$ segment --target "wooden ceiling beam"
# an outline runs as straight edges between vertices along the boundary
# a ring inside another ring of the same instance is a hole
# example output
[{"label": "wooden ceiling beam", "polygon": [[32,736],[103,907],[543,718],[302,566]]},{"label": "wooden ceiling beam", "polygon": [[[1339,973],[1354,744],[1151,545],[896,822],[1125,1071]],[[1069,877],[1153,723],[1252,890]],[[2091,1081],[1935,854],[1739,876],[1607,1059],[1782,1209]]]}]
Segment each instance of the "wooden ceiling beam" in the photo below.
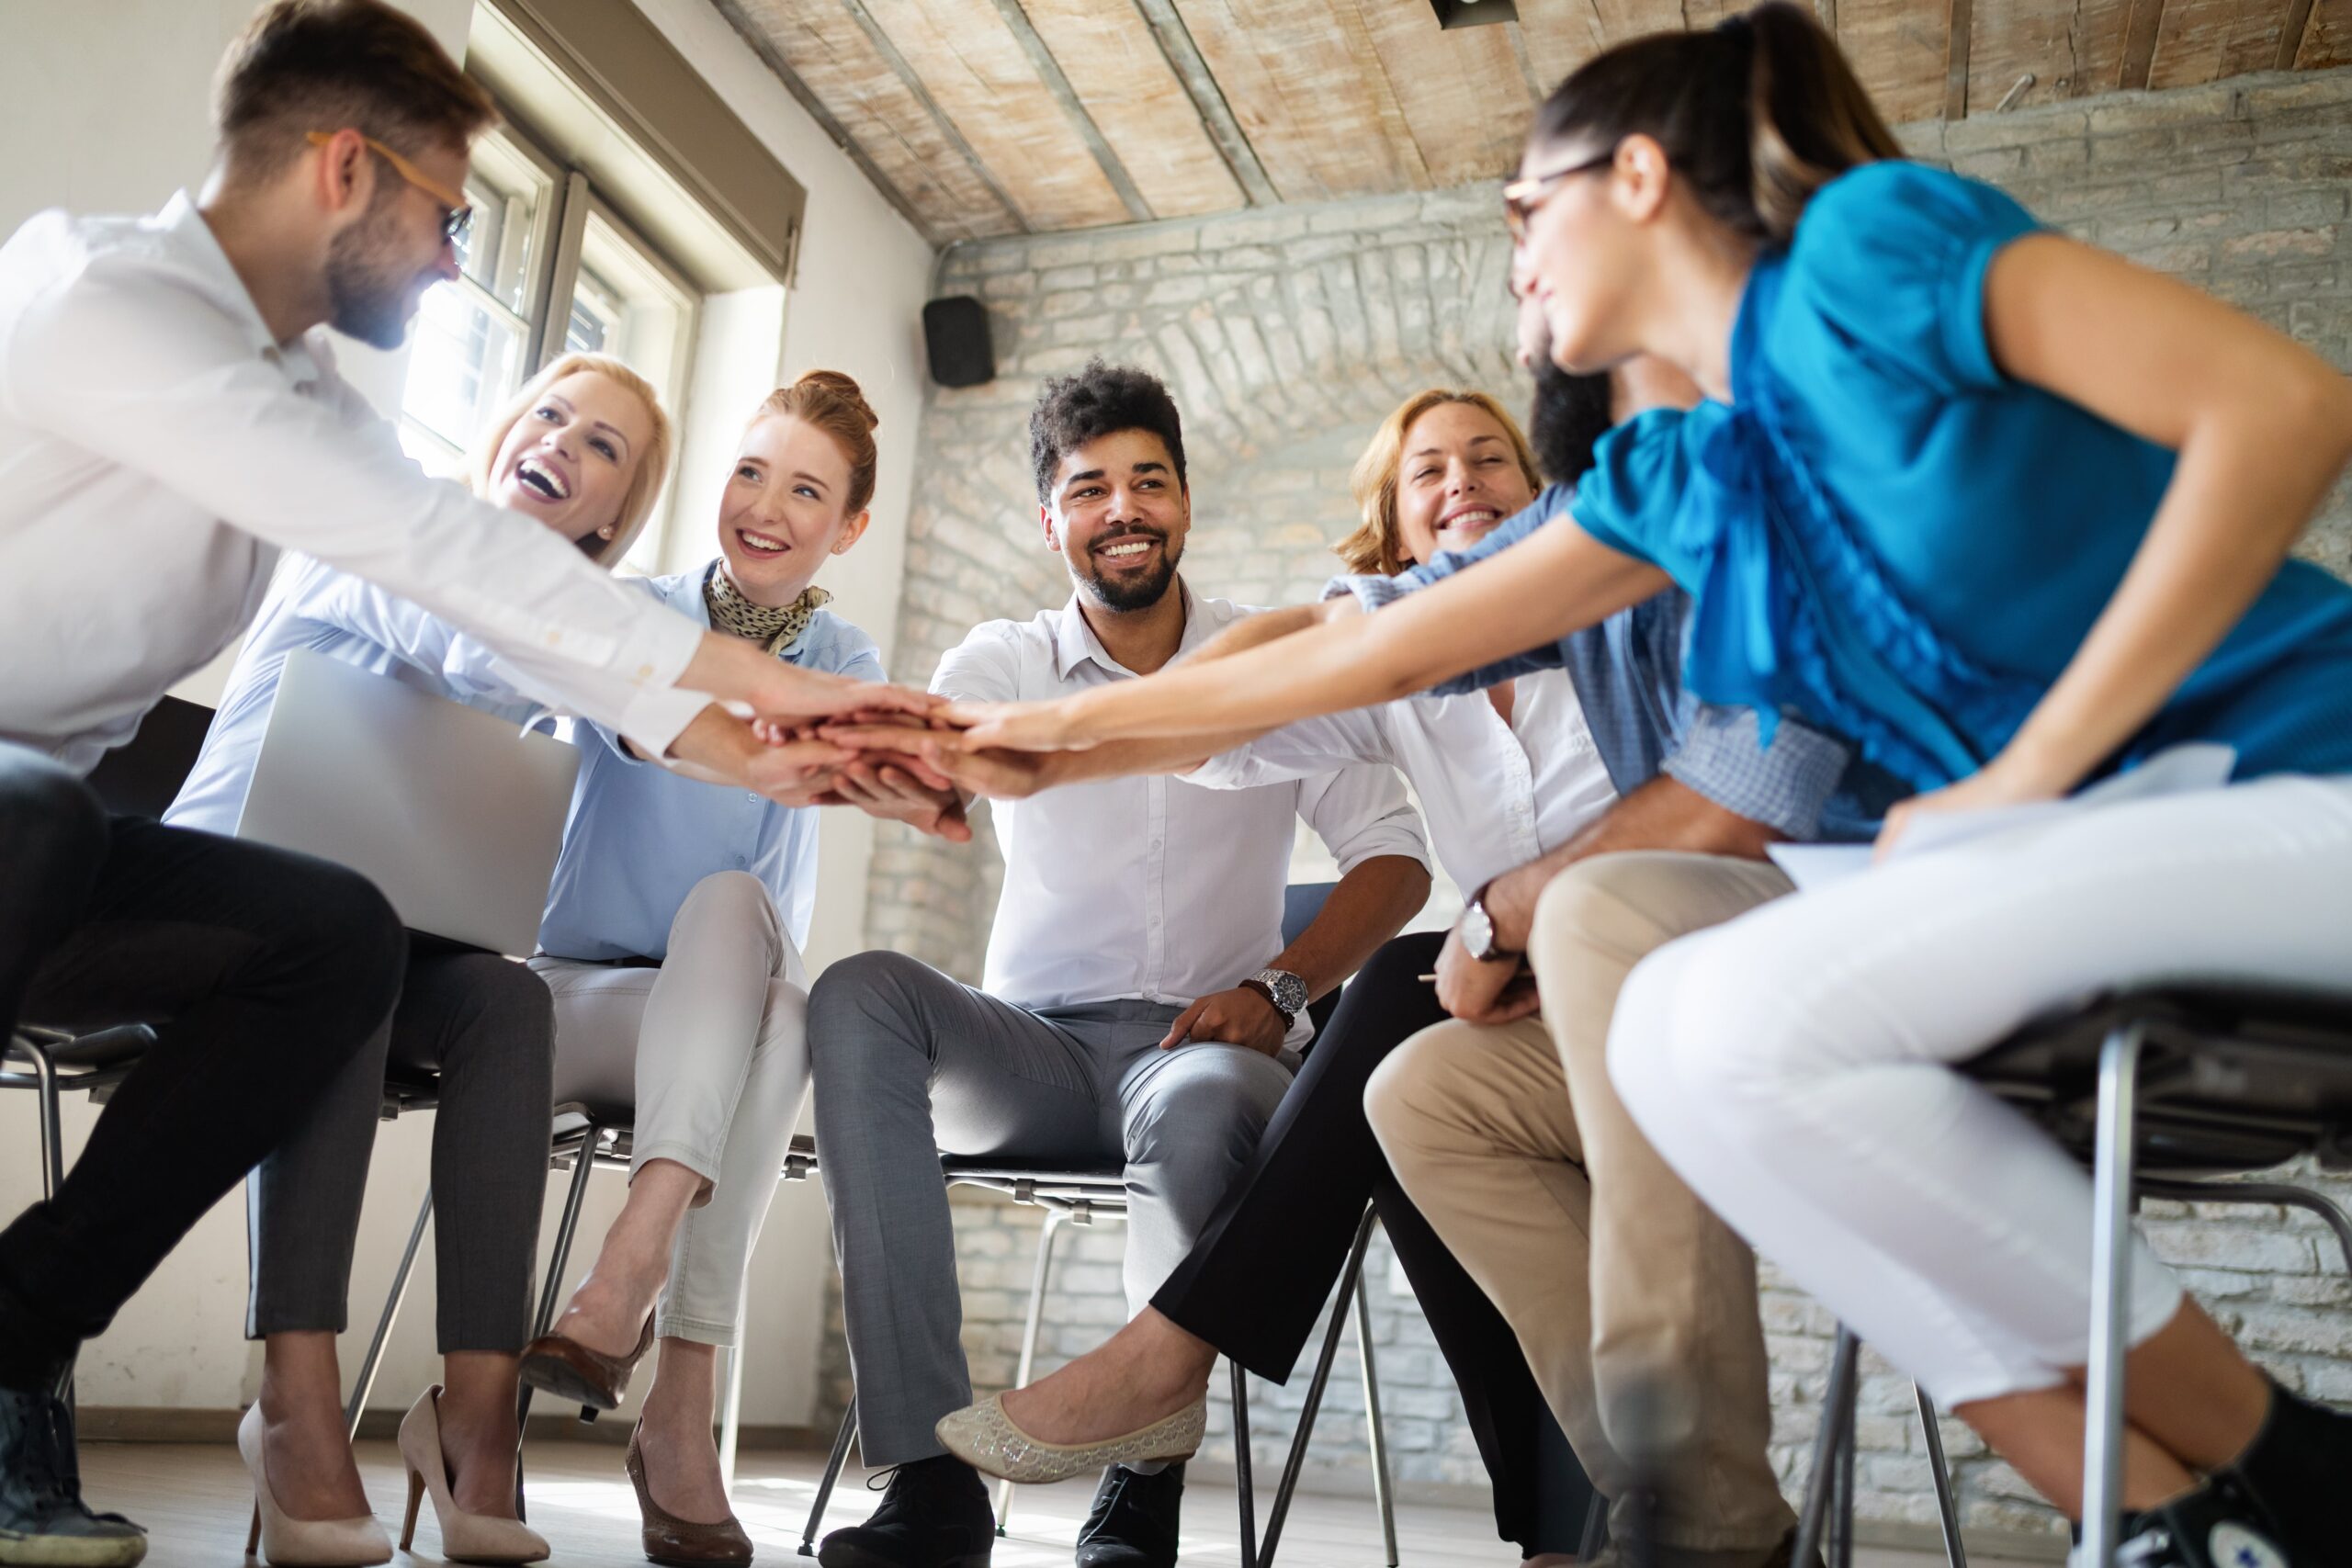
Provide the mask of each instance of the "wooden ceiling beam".
[{"label": "wooden ceiling beam", "polygon": [[1947,0],[1947,44],[1943,116],[1950,122],[1966,118],[1967,109],[1974,0]]},{"label": "wooden ceiling beam", "polygon": [[897,75],[907,91],[933,119],[943,138],[970,164],[976,175],[1012,216],[1022,232],[1034,231],[1027,215],[973,148],[951,118],[943,110],[913,68],[875,20],[862,0],[840,0],[842,6],[867,37],[876,52]]},{"label": "wooden ceiling beam", "polygon": [[1251,206],[1273,206],[1282,199],[1171,0],[1133,0],[1138,13],[1144,17],[1161,51],[1200,115],[1218,152]]},{"label": "wooden ceiling beam", "polygon": [[2142,90],[2148,87],[2151,69],[2161,31],[2166,0],[2132,0],[2128,20],[2123,59],[2118,85],[2124,90]]},{"label": "wooden ceiling beam", "polygon": [[1157,216],[1025,13],[1020,0],[994,0],[998,11],[1078,135],[1085,144],[1133,220],[1147,221]]},{"label": "wooden ceiling beam", "polygon": [[2309,28],[2313,6],[2312,0],[2287,0],[2272,70],[2294,70],[2304,36]]}]

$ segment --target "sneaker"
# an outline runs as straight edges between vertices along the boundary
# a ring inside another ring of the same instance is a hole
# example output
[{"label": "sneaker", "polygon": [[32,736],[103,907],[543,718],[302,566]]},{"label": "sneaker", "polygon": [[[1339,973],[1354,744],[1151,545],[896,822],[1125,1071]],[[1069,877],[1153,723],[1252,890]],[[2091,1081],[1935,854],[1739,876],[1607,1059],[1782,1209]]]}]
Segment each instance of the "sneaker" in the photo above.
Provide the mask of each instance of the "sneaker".
[{"label": "sneaker", "polygon": [[821,1568],[988,1568],[995,1537],[994,1520],[984,1484],[973,1468],[949,1455],[902,1464],[889,1471],[883,1502],[864,1524],[834,1531],[825,1536],[817,1553]]},{"label": "sneaker", "polygon": [[70,1410],[51,1393],[0,1389],[0,1563],[15,1568],[126,1568],[143,1560],[147,1544],[143,1530],[119,1515],[93,1513],[81,1498],[75,1440]]},{"label": "sneaker", "polygon": [[1105,1470],[1087,1520],[1077,1538],[1076,1568],[1175,1568],[1178,1556],[1178,1529],[1184,1467],[1180,1461],[1154,1474],[1143,1474],[1120,1465]]},{"label": "sneaker", "polygon": [[[2146,1512],[2124,1516],[2115,1568],[2320,1568],[2319,1564],[2292,1557],[2278,1544],[2279,1534],[2260,1505],[2225,1472],[2218,1472],[2190,1492]],[[2079,1541],[2069,1554],[2069,1568],[2092,1568]]]}]

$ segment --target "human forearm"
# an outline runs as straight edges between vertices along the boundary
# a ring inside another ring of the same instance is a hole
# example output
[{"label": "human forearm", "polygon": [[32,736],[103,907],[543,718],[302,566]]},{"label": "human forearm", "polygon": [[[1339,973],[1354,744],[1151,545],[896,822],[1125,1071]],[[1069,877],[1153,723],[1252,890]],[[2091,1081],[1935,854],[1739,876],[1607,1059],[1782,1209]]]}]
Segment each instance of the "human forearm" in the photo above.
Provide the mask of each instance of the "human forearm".
[{"label": "human forearm", "polygon": [[1494,923],[1498,945],[1513,952],[1525,950],[1537,902],[1552,880],[1575,863],[1601,854],[1636,851],[1662,851],[1760,860],[1780,833],[1724,808],[1675,778],[1660,775],[1641,785],[1578,833],[1543,856],[1498,875],[1487,886],[1484,906]]},{"label": "human forearm", "polygon": [[1352,867],[1331,890],[1315,920],[1268,965],[1300,976],[1311,998],[1321,997],[1343,981],[1421,908],[1431,886],[1429,872],[1421,863],[1407,855],[1378,855]]},{"label": "human forearm", "polygon": [[1135,737],[1212,734],[1273,727],[1300,718],[1394,699],[1524,649],[1552,641],[1657,592],[1667,581],[1656,569],[1610,549],[1572,525],[1551,527],[1503,558],[1487,560],[1373,616],[1349,615],[1205,666],[1177,665],[1142,680],[1114,682],[1054,703],[1024,707],[949,710],[977,723],[976,742],[1033,750],[1072,749]]}]

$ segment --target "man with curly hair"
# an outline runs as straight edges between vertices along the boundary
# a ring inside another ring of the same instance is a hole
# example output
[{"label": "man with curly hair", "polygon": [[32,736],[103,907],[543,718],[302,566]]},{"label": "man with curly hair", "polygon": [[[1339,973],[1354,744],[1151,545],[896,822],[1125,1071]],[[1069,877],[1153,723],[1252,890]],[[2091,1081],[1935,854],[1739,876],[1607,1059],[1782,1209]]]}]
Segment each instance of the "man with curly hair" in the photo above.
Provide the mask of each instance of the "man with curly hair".
[{"label": "man with curly hair", "polygon": [[[1223,792],[1158,775],[1076,784],[992,807],[1007,871],[978,988],[904,955],[875,951],[831,965],[811,993],[809,1021],[818,1130],[842,1275],[864,1461],[897,1469],[875,1517],[822,1542],[823,1568],[976,1568],[989,1560],[993,1524],[978,1474],[944,1450],[933,1424],[970,1401],[950,1222],[938,1151],[1080,1164],[1124,1161],[1131,1207],[1124,1282],[1131,1312],[1142,1306],[1188,1249],[1287,1088],[1307,1035],[1306,1003],[1334,987],[1421,906],[1430,886],[1421,828],[1392,769],[1360,765],[1295,782]],[[1097,363],[1046,386],[1030,422],[1043,544],[1064,558],[1074,590],[1061,607],[980,626],[943,659],[932,688],[962,700],[1050,696],[1152,672],[1250,612],[1185,587],[1179,570],[1191,520],[1181,417],[1163,386],[1145,371]],[[1077,1551],[1081,1568],[1174,1564],[1182,1465],[1110,1469]],[[1287,863],[1298,818],[1319,833],[1345,873],[1317,921],[1287,946],[1280,934]]]}]

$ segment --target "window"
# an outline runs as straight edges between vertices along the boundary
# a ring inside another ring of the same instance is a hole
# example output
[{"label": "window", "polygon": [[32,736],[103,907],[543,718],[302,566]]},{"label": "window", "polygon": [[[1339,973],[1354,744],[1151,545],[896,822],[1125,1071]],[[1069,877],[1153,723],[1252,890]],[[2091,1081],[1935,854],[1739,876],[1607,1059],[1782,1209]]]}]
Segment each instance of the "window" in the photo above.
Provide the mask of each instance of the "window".
[{"label": "window", "polygon": [[[674,422],[682,422],[698,296],[687,280],[595,194],[584,174],[563,167],[509,121],[476,144],[467,194],[477,213],[459,257],[463,275],[454,285],[428,290],[421,308],[401,400],[400,426],[404,449],[429,468],[451,469],[489,419],[537,369],[567,352],[596,352],[624,360],[659,389]],[[666,485],[626,565],[651,571],[661,558],[673,486]]]}]

